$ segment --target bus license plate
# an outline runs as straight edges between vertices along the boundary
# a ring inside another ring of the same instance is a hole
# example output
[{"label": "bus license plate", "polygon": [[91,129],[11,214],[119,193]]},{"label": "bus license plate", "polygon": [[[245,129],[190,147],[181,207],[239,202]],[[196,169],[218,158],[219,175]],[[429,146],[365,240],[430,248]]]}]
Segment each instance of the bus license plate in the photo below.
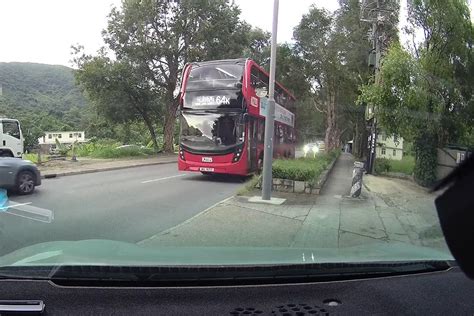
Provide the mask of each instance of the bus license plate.
[{"label": "bus license plate", "polygon": [[202,162],[207,162],[208,163],[213,162],[213,161],[212,157],[202,157]]},{"label": "bus license plate", "polygon": [[214,168],[204,167],[200,167],[200,169],[198,170],[205,172],[213,172],[214,170]]}]

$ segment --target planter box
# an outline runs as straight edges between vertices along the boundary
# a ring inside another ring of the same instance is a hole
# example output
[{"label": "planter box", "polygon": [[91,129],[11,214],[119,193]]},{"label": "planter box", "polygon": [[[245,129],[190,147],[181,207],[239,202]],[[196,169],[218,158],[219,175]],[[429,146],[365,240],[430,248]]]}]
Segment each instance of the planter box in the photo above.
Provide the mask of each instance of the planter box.
[{"label": "planter box", "polygon": [[319,195],[321,190],[326,182],[329,174],[334,166],[337,159],[336,157],[321,174],[316,181],[314,185],[307,181],[297,181],[285,179],[273,178],[273,191],[286,192],[312,194]]}]

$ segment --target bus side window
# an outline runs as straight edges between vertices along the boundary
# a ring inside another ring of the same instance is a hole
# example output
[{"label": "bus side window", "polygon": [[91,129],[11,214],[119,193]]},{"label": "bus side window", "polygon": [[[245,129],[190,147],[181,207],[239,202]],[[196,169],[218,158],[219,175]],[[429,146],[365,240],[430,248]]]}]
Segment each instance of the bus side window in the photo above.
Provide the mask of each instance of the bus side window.
[{"label": "bus side window", "polygon": [[258,70],[255,66],[251,68],[251,86],[255,88],[258,87],[258,86],[260,82]]},{"label": "bus side window", "polygon": [[269,77],[262,72],[258,71],[259,73],[259,78],[260,82],[262,82],[267,88],[268,90],[269,84]]}]

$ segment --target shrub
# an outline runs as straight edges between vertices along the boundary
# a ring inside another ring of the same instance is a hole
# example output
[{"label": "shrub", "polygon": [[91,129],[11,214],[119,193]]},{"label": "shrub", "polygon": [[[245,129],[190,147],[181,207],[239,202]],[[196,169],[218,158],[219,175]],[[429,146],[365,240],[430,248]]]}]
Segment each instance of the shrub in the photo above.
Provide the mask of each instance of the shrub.
[{"label": "shrub", "polygon": [[376,158],[375,163],[375,172],[378,174],[386,173],[391,171],[391,167],[390,160],[386,158]]},{"label": "shrub", "polygon": [[330,162],[334,159],[334,155],[326,154],[322,154],[312,158],[287,159],[278,159],[274,161],[273,166],[273,177],[298,181],[308,181],[312,182],[326,169]]}]

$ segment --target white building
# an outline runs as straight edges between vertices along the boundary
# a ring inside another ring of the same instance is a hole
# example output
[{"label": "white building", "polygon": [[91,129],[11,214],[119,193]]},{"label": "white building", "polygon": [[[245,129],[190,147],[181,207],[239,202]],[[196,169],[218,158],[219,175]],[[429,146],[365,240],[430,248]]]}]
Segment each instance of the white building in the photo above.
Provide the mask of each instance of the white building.
[{"label": "white building", "polygon": [[62,132],[45,132],[45,136],[38,138],[39,145],[56,145],[56,139],[62,144],[71,144],[75,142],[82,143],[86,142],[85,133],[84,131],[66,131]]},{"label": "white building", "polygon": [[396,160],[401,160],[403,157],[403,138],[399,137],[395,135],[388,135],[382,131],[377,137],[376,158],[384,158]]}]

